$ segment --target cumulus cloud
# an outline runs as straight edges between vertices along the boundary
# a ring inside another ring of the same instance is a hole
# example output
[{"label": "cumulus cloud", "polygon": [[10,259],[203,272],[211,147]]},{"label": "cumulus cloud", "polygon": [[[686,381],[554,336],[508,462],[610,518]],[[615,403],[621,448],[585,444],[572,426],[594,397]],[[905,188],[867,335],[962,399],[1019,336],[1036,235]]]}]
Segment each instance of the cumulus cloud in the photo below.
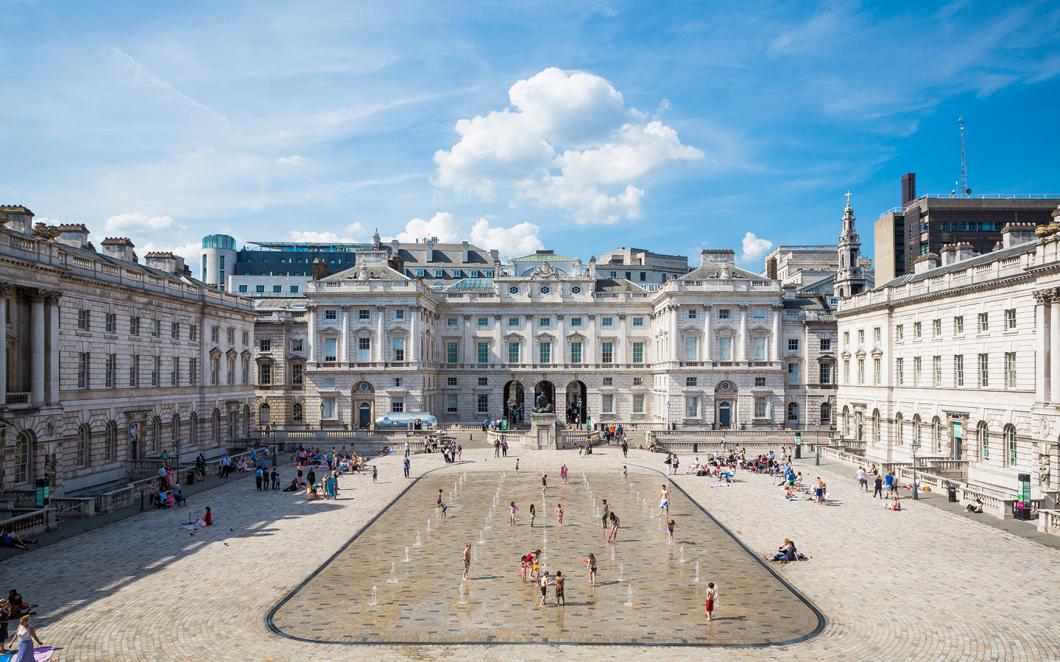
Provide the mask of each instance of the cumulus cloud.
[{"label": "cumulus cloud", "polygon": [[200,259],[202,248],[200,241],[194,241],[176,245],[163,243],[148,242],[141,246],[136,246],[136,251],[141,258],[150,252],[171,252],[183,258],[186,264],[190,269],[193,276],[197,278],[201,276],[199,269]]},{"label": "cumulus cloud", "polygon": [[742,250],[741,261],[746,262],[753,262],[762,258],[773,246],[773,242],[766,239],[757,237],[753,232],[746,232],[742,240]]},{"label": "cumulus cloud", "polygon": [[289,232],[290,239],[295,242],[314,243],[356,243],[368,241],[370,234],[360,222],[355,222],[345,227],[341,234],[331,231],[304,231],[294,230]]},{"label": "cumulus cloud", "polygon": [[437,168],[433,181],[436,186],[489,199],[504,191],[542,207],[557,208],[571,215],[577,223],[612,223],[641,216],[641,202],[645,191],[635,182],[668,162],[703,159],[704,153],[697,148],[682,144],[676,131],[658,120],[645,121],[641,112],[626,107],[622,95],[607,80],[589,73],[549,68],[510,86],[508,108],[456,122],[455,128],[461,139],[449,149],[436,152],[434,158]]},{"label": "cumulus cloud", "polygon": [[178,225],[171,216],[151,216],[138,212],[128,212],[108,217],[104,223],[104,228],[107,233],[113,234],[117,233],[134,234],[141,232],[171,232],[183,230],[182,226]]},{"label": "cumulus cloud", "polygon": [[299,167],[306,164],[306,159],[300,155],[295,154],[289,156],[281,157],[276,159],[277,165],[292,167]]},{"label": "cumulus cloud", "polygon": [[447,212],[438,212],[429,219],[413,218],[407,222],[405,228],[394,237],[400,242],[411,243],[435,236],[440,242],[449,243],[462,241],[463,234],[453,215]]},{"label": "cumulus cloud", "polygon": [[539,237],[540,226],[527,222],[520,223],[509,227],[497,226],[492,226],[487,219],[481,218],[472,226],[469,237],[470,242],[484,249],[496,249],[505,255],[524,255],[545,247]]}]

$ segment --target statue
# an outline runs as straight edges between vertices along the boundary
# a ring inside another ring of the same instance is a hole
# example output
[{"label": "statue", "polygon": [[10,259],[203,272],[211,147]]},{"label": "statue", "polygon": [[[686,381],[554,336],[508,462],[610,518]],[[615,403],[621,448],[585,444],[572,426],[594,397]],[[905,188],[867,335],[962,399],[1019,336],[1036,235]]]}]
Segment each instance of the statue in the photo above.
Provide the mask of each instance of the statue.
[{"label": "statue", "polygon": [[549,397],[546,391],[543,388],[538,394],[535,400],[535,406],[534,413],[553,413],[553,407]]}]

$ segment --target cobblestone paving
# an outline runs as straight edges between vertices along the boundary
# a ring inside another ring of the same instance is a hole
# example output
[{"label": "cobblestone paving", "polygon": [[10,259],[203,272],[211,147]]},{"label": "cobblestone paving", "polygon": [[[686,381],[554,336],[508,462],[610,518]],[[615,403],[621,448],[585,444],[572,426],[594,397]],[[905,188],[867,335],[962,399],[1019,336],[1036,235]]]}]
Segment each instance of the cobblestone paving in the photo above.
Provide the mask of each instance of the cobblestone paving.
[{"label": "cobblestone paving", "polygon": [[[674,545],[669,544],[657,506],[661,477],[636,474],[628,481],[615,474],[579,474],[563,485],[554,473],[543,500],[538,475],[525,472],[468,473],[453,469],[425,477],[279,610],[273,622],[286,635],[311,640],[337,642],[479,642],[765,644],[794,641],[812,634],[820,624],[817,615],[686,497],[672,488],[670,515],[677,523]],[[550,587],[545,609],[539,606],[539,587],[520,581],[517,558],[534,549],[542,549],[543,569],[565,574],[567,606],[555,607],[555,591]],[[725,616],[705,627],[702,606],[708,580],[722,577],[740,601],[732,603]],[[605,497],[623,524],[616,544],[606,544],[598,508]],[[465,541],[473,544],[474,560],[469,582],[459,581]],[[592,551],[598,558],[598,584],[593,589],[582,561]],[[440,519],[434,502],[440,488],[448,506],[447,519]],[[506,510],[512,500],[521,507],[515,527],[508,524]],[[529,525],[529,504],[539,509],[534,528]],[[564,525],[558,526],[556,504],[564,508]]]},{"label": "cobblestone paving", "polygon": [[[385,646],[345,647],[296,641],[274,634],[266,627],[265,615],[406,487],[397,457],[382,459],[379,485],[364,476],[343,477],[339,501],[305,503],[300,496],[275,492],[258,495],[249,481],[241,481],[193,499],[192,509],[212,505],[219,524],[193,537],[176,527],[186,511],[148,512],[0,563],[0,587],[16,587],[39,608],[38,626],[45,642],[63,647],[53,660],[121,661],[219,659],[267,661],[444,659],[529,660],[561,657],[565,660],[596,660],[650,656],[654,660],[687,660],[693,652],[686,648],[570,646]],[[746,476],[732,488],[712,488],[707,479],[683,476],[675,480],[754,551],[772,551],[786,535],[794,538],[814,560],[780,567],[776,570],[823,612],[828,622],[822,633],[802,643],[766,648],[697,649],[695,659],[814,660],[1060,660],[1060,621],[1055,617],[1060,586],[1060,551],[920,504],[907,504],[907,511],[893,514],[856,489],[849,467],[819,468],[841,506],[830,507],[781,502],[768,477]],[[584,459],[573,452],[524,452],[521,467],[531,473],[546,470],[553,476],[564,461],[576,477],[583,471],[620,474],[622,458],[616,450],[603,449]],[[471,472],[513,468],[514,457],[500,462],[484,451],[465,451],[462,469]],[[727,580],[720,580],[719,617],[736,608],[743,599]],[[662,466],[660,456],[631,450],[629,461],[654,469]],[[416,457],[414,474],[441,466],[439,459]],[[802,470],[817,476],[811,460]],[[666,624],[665,608],[657,620]]]}]

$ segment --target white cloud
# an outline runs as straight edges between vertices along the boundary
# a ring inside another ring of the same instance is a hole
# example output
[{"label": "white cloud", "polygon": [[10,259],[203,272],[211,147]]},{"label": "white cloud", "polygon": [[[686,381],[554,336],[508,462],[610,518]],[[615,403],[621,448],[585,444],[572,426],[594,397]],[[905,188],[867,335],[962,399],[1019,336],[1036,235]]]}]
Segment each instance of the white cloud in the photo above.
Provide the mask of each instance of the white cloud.
[{"label": "white cloud", "polygon": [[161,243],[148,242],[141,246],[136,246],[136,251],[142,262],[145,255],[150,252],[171,252],[183,258],[191,271],[193,276],[197,278],[202,275],[198,272],[202,248],[201,241],[193,241],[182,244],[176,245]]},{"label": "white cloud", "polygon": [[773,242],[766,239],[757,237],[753,232],[746,232],[742,240],[742,249],[741,262],[753,262],[762,258],[773,246]]},{"label": "white cloud", "polygon": [[144,84],[178,100],[193,108],[209,115],[219,120],[225,125],[230,125],[227,117],[205,104],[187,95],[176,87],[156,76],[138,61],[119,48],[112,48],[111,53],[129,68],[135,81]]},{"label": "white cloud", "polygon": [[331,231],[302,231],[294,230],[289,232],[291,240],[296,242],[315,243],[356,243],[369,241],[369,234],[366,228],[358,221],[347,226],[341,234]]},{"label": "white cloud", "polygon": [[545,247],[539,237],[540,226],[527,222],[523,222],[509,227],[493,227],[487,219],[481,217],[471,228],[469,239],[471,243],[485,249],[496,249],[505,255],[524,255]]},{"label": "white cloud", "polygon": [[429,219],[414,218],[408,221],[403,231],[398,233],[394,238],[401,242],[413,243],[431,237],[437,237],[439,242],[448,243],[458,242],[462,240],[463,234],[452,214],[447,212],[438,212]]},{"label": "white cloud", "polygon": [[176,223],[172,217],[163,215],[157,216],[151,216],[138,212],[127,212],[108,217],[104,223],[104,230],[108,233],[117,234],[115,233],[135,234],[141,232],[173,232],[183,230],[183,227]]},{"label": "white cloud", "polygon": [[589,73],[548,68],[525,80],[518,81],[509,88],[510,107],[456,122],[455,128],[461,139],[448,150],[438,150],[434,157],[437,169],[433,182],[436,186],[489,199],[503,190],[541,206],[560,209],[570,214],[578,223],[611,223],[639,217],[644,190],[634,182],[670,161],[703,159],[701,150],[681,143],[676,131],[657,120],[645,122],[641,112],[625,107],[622,95],[607,80]]},{"label": "white cloud", "polygon": [[295,154],[293,155],[277,158],[276,163],[281,166],[298,167],[302,166],[306,164],[306,159],[300,155]]}]

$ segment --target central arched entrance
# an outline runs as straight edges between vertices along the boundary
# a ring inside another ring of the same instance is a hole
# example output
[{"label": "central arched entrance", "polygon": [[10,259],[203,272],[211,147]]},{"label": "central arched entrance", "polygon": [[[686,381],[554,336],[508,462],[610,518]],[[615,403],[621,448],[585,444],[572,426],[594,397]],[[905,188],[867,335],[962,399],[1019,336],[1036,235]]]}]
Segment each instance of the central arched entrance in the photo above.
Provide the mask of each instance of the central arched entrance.
[{"label": "central arched entrance", "polygon": [[504,411],[505,417],[510,426],[521,424],[523,422],[525,410],[524,395],[524,389],[522,384],[514,380],[506,383],[503,391]]},{"label": "central arched entrance", "polygon": [[352,393],[352,411],[354,412],[356,429],[366,430],[372,428],[374,421],[373,410],[375,397],[374,392],[374,388],[370,382],[362,381],[354,385]]},{"label": "central arched entrance", "polygon": [[715,399],[716,407],[715,428],[720,429],[730,429],[735,427],[737,422],[736,417],[737,387],[732,381],[722,381],[715,387]]},{"label": "central arched entrance", "polygon": [[555,389],[553,384],[548,381],[539,381],[534,388],[534,396],[533,411],[555,411]]},{"label": "central arched entrance", "polygon": [[579,425],[587,420],[588,416],[587,407],[587,390],[584,383],[576,380],[569,383],[566,388],[565,408],[566,416],[566,422],[569,424]]}]

